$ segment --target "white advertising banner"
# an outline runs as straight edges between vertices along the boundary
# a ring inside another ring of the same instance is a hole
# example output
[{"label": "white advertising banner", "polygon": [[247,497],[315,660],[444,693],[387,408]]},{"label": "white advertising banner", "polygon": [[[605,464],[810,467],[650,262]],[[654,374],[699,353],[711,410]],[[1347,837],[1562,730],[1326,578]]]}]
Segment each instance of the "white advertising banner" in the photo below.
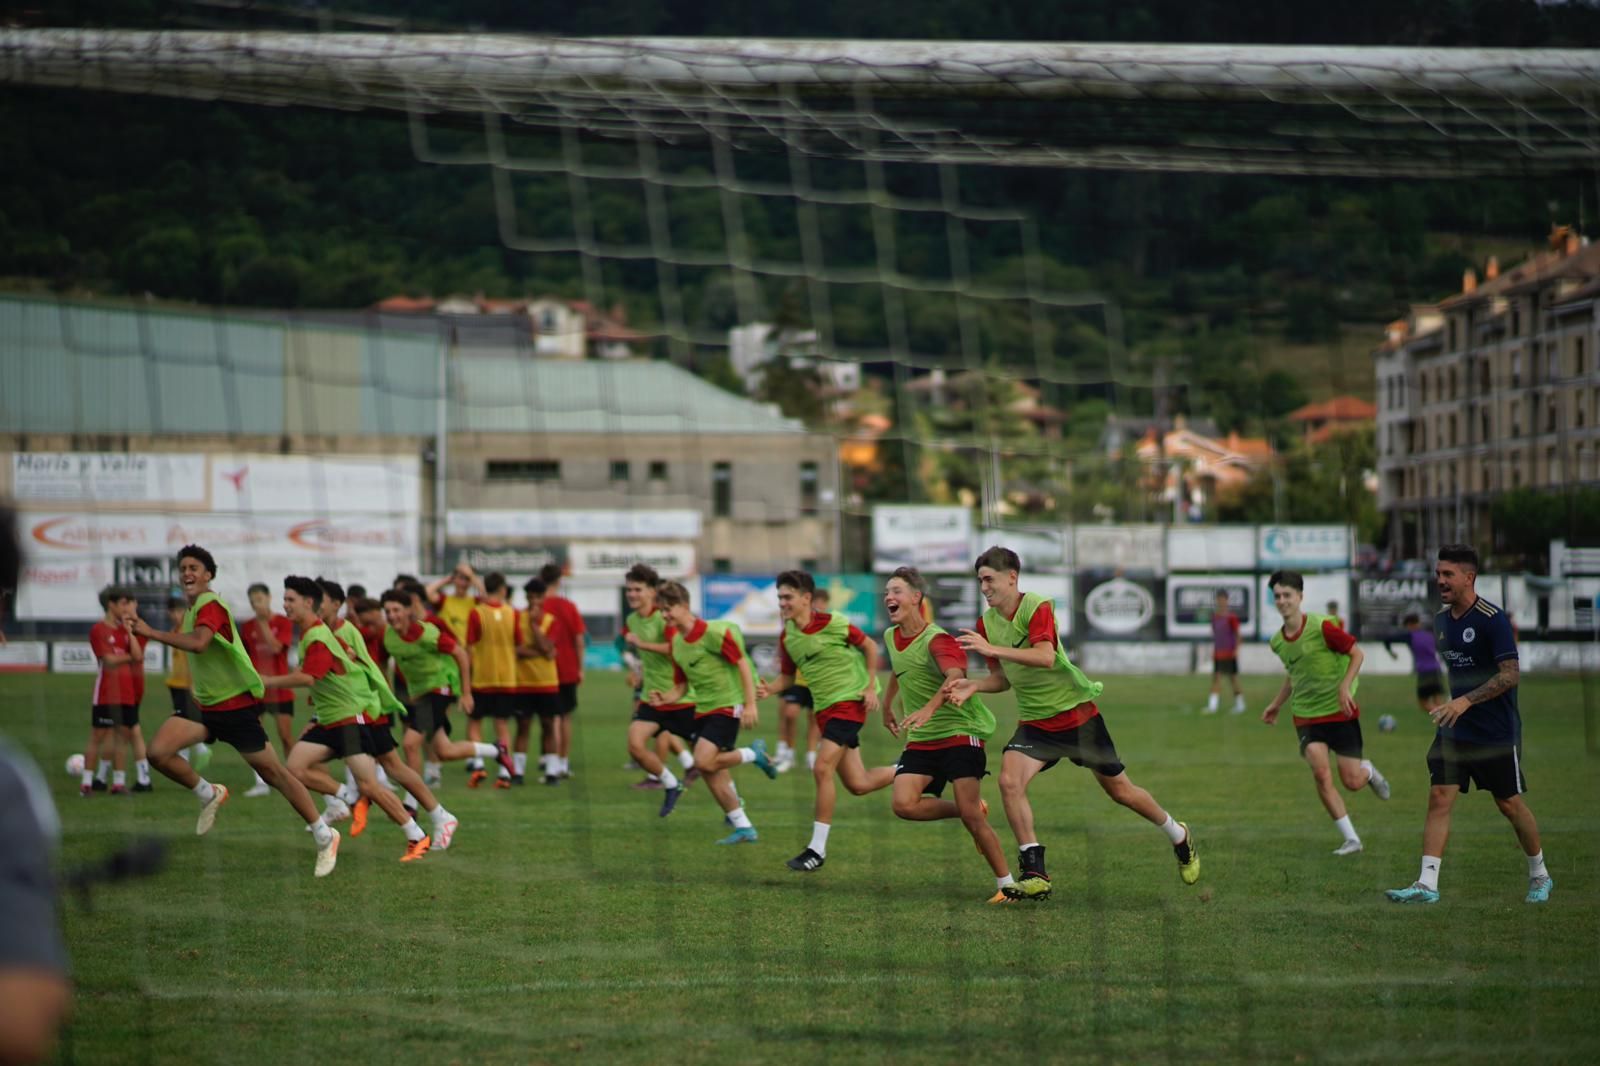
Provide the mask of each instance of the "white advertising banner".
[{"label": "white advertising banner", "polygon": [[93,674],[98,672],[98,662],[88,641],[57,641],[51,644],[51,671],[57,673]]},{"label": "white advertising banner", "polygon": [[568,554],[570,574],[575,577],[605,577],[620,582],[631,567],[641,563],[652,567],[664,578],[680,579],[696,572],[696,550],[693,544],[654,542],[575,542],[570,545]]},{"label": "white advertising banner", "polygon": [[203,508],[207,502],[206,457],[202,455],[152,453],[80,453],[24,452],[12,454],[10,495],[21,506],[67,507],[112,504]]},{"label": "white advertising banner", "polygon": [[49,660],[49,645],[42,641],[10,641],[0,646],[0,673],[17,672],[42,672],[48,670]]},{"label": "white advertising banner", "polygon": [[676,540],[695,540],[701,535],[701,514],[698,510],[682,509],[642,510],[450,510],[446,517],[447,537],[452,540],[471,540],[485,538],[521,538],[554,539],[590,538]]},{"label": "white advertising banner", "polygon": [[1270,571],[1280,568],[1341,569],[1351,566],[1353,542],[1350,527],[1335,525],[1270,525],[1258,527],[1258,569]]},{"label": "white advertising banner", "polygon": [[968,508],[957,506],[875,505],[872,512],[874,571],[886,574],[902,566],[913,566],[925,571],[946,573],[971,571],[972,516]]},{"label": "white advertising banner", "polygon": [[985,527],[979,530],[974,543],[973,558],[992,546],[1003,546],[1015,551],[1021,559],[1024,574],[1057,573],[1070,572],[1073,563],[1072,540],[1065,528],[1007,528]]},{"label": "white advertising banner", "polygon": [[376,516],[253,515],[50,512],[25,512],[20,516],[27,559],[15,602],[18,618],[36,620],[92,620],[100,615],[97,591],[110,582],[148,589],[175,586],[174,553],[191,542],[210,550],[220,569],[213,587],[235,608],[244,605],[248,585],[259,580],[274,588],[275,599],[285,574],[324,575],[345,584],[360,582],[372,588],[386,588],[397,572],[418,572],[415,518]]},{"label": "white advertising banner", "polygon": [[1074,562],[1079,569],[1113,570],[1122,569],[1161,574],[1165,572],[1165,527],[1153,525],[1114,526],[1078,525],[1074,531]]},{"label": "white advertising banner", "polygon": [[1239,637],[1246,640],[1255,637],[1257,630],[1256,606],[1253,595],[1254,577],[1249,574],[1208,574],[1202,575],[1169,577],[1166,587],[1167,605],[1167,636],[1173,638],[1208,638],[1212,636],[1211,621],[1216,609],[1216,596],[1219,591],[1227,594],[1230,608],[1240,620]]},{"label": "white advertising banner", "polygon": [[213,512],[245,514],[387,514],[417,516],[421,510],[421,463],[417,456],[284,456],[255,454],[213,455],[210,465],[210,499]]},{"label": "white advertising banner", "polygon": [[1166,535],[1166,551],[1167,565],[1172,572],[1192,571],[1214,573],[1235,570],[1253,570],[1256,564],[1257,532],[1253,526],[1221,526],[1187,527],[1174,526],[1168,529]]}]

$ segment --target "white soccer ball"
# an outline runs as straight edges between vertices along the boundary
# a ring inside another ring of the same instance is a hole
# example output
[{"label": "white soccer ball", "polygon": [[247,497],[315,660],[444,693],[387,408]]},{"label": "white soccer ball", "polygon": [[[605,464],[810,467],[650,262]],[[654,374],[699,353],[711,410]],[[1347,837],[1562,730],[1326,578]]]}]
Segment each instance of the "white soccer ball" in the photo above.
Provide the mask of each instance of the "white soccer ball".
[{"label": "white soccer ball", "polygon": [[1392,732],[1397,728],[1397,719],[1392,715],[1385,714],[1379,717],[1378,724],[1380,731],[1387,733]]},{"label": "white soccer ball", "polygon": [[76,753],[71,755],[66,759],[65,766],[66,773],[70,776],[77,777],[81,775],[85,767],[85,759],[82,753]]}]

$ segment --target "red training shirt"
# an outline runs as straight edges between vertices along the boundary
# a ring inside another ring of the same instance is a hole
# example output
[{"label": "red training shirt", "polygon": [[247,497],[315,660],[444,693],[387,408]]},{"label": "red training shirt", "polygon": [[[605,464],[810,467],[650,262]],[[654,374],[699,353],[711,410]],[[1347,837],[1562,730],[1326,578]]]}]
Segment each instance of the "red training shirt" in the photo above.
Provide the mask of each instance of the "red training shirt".
[{"label": "red training shirt", "polygon": [[[293,625],[285,615],[272,614],[267,623],[272,636],[282,646],[279,652],[272,652],[261,630],[260,620],[253,616],[242,627],[242,638],[247,652],[258,673],[264,676],[283,676],[289,672],[288,648],[293,643]],[[262,701],[271,704],[293,703],[294,692],[288,689],[267,689]]]}]

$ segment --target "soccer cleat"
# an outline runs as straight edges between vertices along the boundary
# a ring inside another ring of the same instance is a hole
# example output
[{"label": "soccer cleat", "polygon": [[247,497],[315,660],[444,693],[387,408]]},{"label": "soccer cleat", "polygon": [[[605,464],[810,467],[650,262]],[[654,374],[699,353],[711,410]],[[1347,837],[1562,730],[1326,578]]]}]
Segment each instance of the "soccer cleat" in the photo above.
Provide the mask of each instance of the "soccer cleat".
[{"label": "soccer cleat", "polygon": [[1004,886],[1000,891],[1013,901],[1041,901],[1051,896],[1052,888],[1047,874],[1037,873],[1027,873],[1021,880]]},{"label": "soccer cleat", "polygon": [[442,774],[436,770],[430,770],[425,768],[423,775],[423,782],[430,787],[436,787],[442,785]]},{"label": "soccer cleat", "polygon": [[1386,778],[1377,771],[1375,767],[1369,766],[1369,778],[1368,785],[1380,800],[1389,800],[1391,793],[1390,785]]},{"label": "soccer cleat", "polygon": [[776,779],[778,772],[774,764],[767,753],[764,739],[756,739],[751,746],[755,754],[754,764],[771,779]]},{"label": "soccer cleat", "polygon": [[674,788],[664,790],[662,803],[659,812],[659,816],[664,818],[671,814],[685,791],[682,785]]},{"label": "soccer cleat", "polygon": [[350,832],[352,838],[362,835],[367,825],[370,806],[370,801],[363,795],[352,808],[352,822]]},{"label": "soccer cleat", "polygon": [[441,824],[435,826],[434,836],[436,848],[441,851],[448,850],[453,840],[454,835],[459,825],[458,819],[451,817]]},{"label": "soccer cleat", "polygon": [[148,793],[153,791],[153,784],[150,782],[137,783],[133,786],[131,791],[137,793]]},{"label": "soccer cleat", "polygon": [[431,837],[425,836],[419,840],[409,843],[406,850],[400,861],[404,863],[415,861],[424,857],[431,848]]},{"label": "soccer cleat", "polygon": [[214,823],[219,809],[227,800],[230,793],[226,786],[220,785],[213,785],[214,791],[213,799],[203,805],[196,823],[196,836],[203,836],[211,829]]},{"label": "soccer cleat", "polygon": [[554,786],[559,785],[561,779],[559,775],[554,773],[546,773],[543,778],[543,783],[547,786]]},{"label": "soccer cleat", "polygon": [[109,786],[106,781],[96,777],[92,783],[93,791],[99,792],[103,792],[107,791]]},{"label": "soccer cleat", "polygon": [[80,785],[79,791],[81,796],[86,798],[92,796],[93,792],[92,786],[87,784]]},{"label": "soccer cleat", "polygon": [[337,830],[330,829],[331,836],[327,845],[318,847],[314,871],[314,877],[325,877],[333,871],[336,865],[340,836]]},{"label": "soccer cleat", "polygon": [[774,764],[775,768],[778,773],[786,773],[792,770],[795,764],[794,756],[787,752],[774,759]]},{"label": "soccer cleat", "polygon": [[329,797],[325,802],[323,818],[326,823],[330,825],[349,819],[352,815],[351,809],[341,800],[336,797]]},{"label": "soccer cleat", "polygon": [[809,872],[817,870],[824,865],[825,857],[817,853],[809,846],[799,854],[786,862],[787,867],[792,870],[800,872]]},{"label": "soccer cleat", "polygon": [[660,779],[648,776],[634,784],[630,787],[635,790],[659,790],[664,787]]},{"label": "soccer cleat", "polygon": [[1011,904],[1017,901],[1010,897],[1002,890],[996,892],[993,896],[986,901],[988,905],[1007,904]]},{"label": "soccer cleat", "polygon": [[512,781],[510,777],[502,776],[498,776],[495,781],[494,788],[498,790],[508,790],[512,788]]},{"label": "soccer cleat", "polygon": [[1336,856],[1346,856],[1361,853],[1364,849],[1362,842],[1358,839],[1346,840],[1337,848],[1332,852]]},{"label": "soccer cleat", "polygon": [[1246,704],[1241,696],[1233,705],[1230,713],[1236,715],[1245,713],[1246,709]]},{"label": "soccer cleat", "polygon": [[686,786],[691,784],[700,779],[703,775],[699,767],[696,765],[687,769],[685,773],[684,780]]},{"label": "soccer cleat", "polygon": [[1180,878],[1184,884],[1193,885],[1199,880],[1201,870],[1197,847],[1193,844],[1187,823],[1180,822],[1177,824],[1185,830],[1185,839],[1173,847],[1179,866]]},{"label": "soccer cleat", "polygon": [[516,772],[515,763],[509,750],[504,744],[496,744],[497,752],[496,760],[499,766],[505,770],[508,775],[516,776]]},{"label": "soccer cleat", "polygon": [[736,828],[730,835],[717,841],[718,845],[734,845],[744,843],[755,843],[758,839],[758,834],[753,827]]},{"label": "soccer cleat", "polygon": [[1391,902],[1406,904],[1433,904],[1439,901],[1440,895],[1437,890],[1427,888],[1420,882],[1415,882],[1407,888],[1387,890],[1385,894]]},{"label": "soccer cleat", "polygon": [[111,795],[127,795],[127,788],[123,785],[119,784],[115,784],[111,786],[109,793]]},{"label": "soccer cleat", "polygon": [[525,774],[513,773],[511,780],[512,784],[516,786],[521,786],[525,785]]},{"label": "soccer cleat", "polygon": [[266,796],[270,794],[272,790],[268,784],[262,781],[254,785],[242,795],[248,798],[257,798]]},{"label": "soccer cleat", "polygon": [[479,769],[470,771],[467,786],[469,788],[474,789],[478,788],[487,777],[487,773],[484,770]]},{"label": "soccer cleat", "polygon": [[1553,886],[1553,878],[1548,875],[1530,878],[1528,891],[1524,902],[1532,904],[1548,902]]},{"label": "soccer cleat", "polygon": [[1218,708],[1209,704],[1202,708],[1200,713],[1203,715],[1210,715],[1218,713]]}]

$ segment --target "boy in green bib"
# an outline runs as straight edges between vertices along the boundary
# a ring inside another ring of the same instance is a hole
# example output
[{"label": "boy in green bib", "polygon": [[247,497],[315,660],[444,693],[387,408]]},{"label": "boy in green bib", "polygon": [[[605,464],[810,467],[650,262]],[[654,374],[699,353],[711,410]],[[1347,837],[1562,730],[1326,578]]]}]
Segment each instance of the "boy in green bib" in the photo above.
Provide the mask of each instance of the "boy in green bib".
[{"label": "boy in green bib", "polygon": [[959,704],[977,693],[1016,690],[1019,726],[1004,751],[1000,782],[1007,818],[1018,840],[1023,877],[1006,891],[1014,899],[1043,900],[1051,894],[1043,847],[1039,842],[1026,789],[1033,778],[1064,758],[1090,770],[1105,794],[1162,829],[1175,851],[1182,883],[1195,884],[1201,865],[1185,824],[1175,821],[1146,790],[1130,782],[1095,701],[1104,685],[1090,681],[1064,654],[1050,601],[1036,594],[1022,594],[1017,585],[1022,562],[1014,551],[996,545],[979,556],[974,566],[987,607],[975,630],[963,630],[957,640],[963,648],[986,657],[990,674],[980,681],[958,680],[947,687],[951,699]]},{"label": "boy in green bib", "polygon": [[1354,698],[1364,654],[1352,636],[1343,630],[1335,617],[1302,613],[1304,581],[1299,572],[1278,570],[1268,581],[1283,622],[1282,628],[1271,637],[1270,646],[1286,667],[1287,675],[1278,695],[1265,708],[1261,721],[1275,725],[1281,706],[1289,702],[1299,740],[1301,754],[1311,768],[1319,797],[1344,839],[1333,854],[1347,857],[1364,849],[1333,781],[1330,769],[1330,751],[1336,754],[1340,780],[1351,792],[1369,786],[1381,800],[1390,797],[1389,783],[1363,755],[1359,711]]},{"label": "boy in green bib", "polygon": [[165,775],[194,792],[203,806],[195,829],[198,836],[209,832],[230,790],[206,781],[177,753],[191,745],[227,741],[268,785],[280,792],[306,823],[317,845],[316,876],[331,873],[336,859],[338,835],[322,818],[305,786],[278,761],[260,724],[260,703],[265,687],[250,661],[230,610],[210,588],[217,566],[208,550],[189,544],[178,552],[178,580],[189,606],[179,631],[155,631],[137,615],[128,622],[130,633],[143,639],[157,641],[186,653],[191,670],[193,703],[198,721],[177,712],[161,726],[149,747],[151,762]]},{"label": "boy in green bib", "polygon": [[[647,775],[646,781],[664,790],[659,816],[665,817],[673,811],[691,778],[686,775],[695,768],[694,758],[687,746],[694,738],[695,698],[691,687],[676,704],[654,706],[642,698],[644,693],[672,689],[676,678],[666,635],[668,625],[665,613],[657,603],[658,572],[643,563],[633,565],[625,576],[625,594],[630,611],[624,622],[624,645],[639,657],[629,684],[636,691],[635,708],[627,733],[628,754]],[[677,746],[679,762],[687,777],[680,779],[666,763],[664,741]]]},{"label": "boy in green bib", "polygon": [[789,570],[777,575],[776,585],[783,630],[779,646],[780,676],[770,684],[763,680],[757,687],[758,700],[789,691],[804,670],[821,736],[813,771],[817,789],[812,837],[807,847],[786,865],[797,872],[811,872],[823,866],[836,800],[835,773],[853,795],[864,795],[892,785],[896,773],[893,765],[866,769],[859,751],[859,735],[868,715],[878,709],[878,646],[842,614],[814,611],[815,581],[805,571]]},{"label": "boy in green bib", "polygon": [[[393,793],[378,783],[368,722],[384,706],[367,673],[319,615],[324,593],[316,581],[308,577],[293,575],[284,578],[284,612],[300,632],[298,668],[283,676],[270,678],[273,687],[310,689],[315,717],[291,750],[288,767],[310,790],[335,796],[340,786],[322,767],[332,758],[342,759],[354,775],[363,794],[380,807],[406,834],[408,846],[400,861],[409,862],[425,856],[432,842]],[[389,703],[398,711],[399,704],[386,689]]]},{"label": "boy in green bib", "polygon": [[667,690],[651,690],[646,698],[657,709],[681,705],[692,686],[696,702],[694,758],[698,768],[734,830],[718,844],[753,843],[759,838],[734,789],[729,769],[745,763],[755,763],[770,779],[778,776],[761,739],[748,746],[737,746],[738,732],[755,728],[758,718],[753,674],[740,627],[728,622],[709,622],[695,617],[689,605],[689,594],[682,584],[667,581],[658,588],[657,599],[671,628],[666,632],[676,682]]},{"label": "boy in green bib", "polygon": [[[901,819],[927,821],[960,818],[996,877],[996,890],[988,904],[1011,903],[1004,891],[1014,883],[997,836],[987,822],[988,807],[981,797],[981,778],[987,775],[984,743],[995,730],[995,719],[981,699],[973,698],[958,704],[946,699],[946,685],[965,676],[967,657],[946,631],[930,621],[924,611],[925,583],[916,568],[900,567],[885,584],[884,604],[891,624],[884,635],[892,672],[882,703],[883,722],[893,735],[905,738],[906,745],[897,762],[893,784],[893,811]],[[906,714],[897,720],[893,708],[897,695]],[[953,785],[954,802],[941,798],[946,784]]]}]

